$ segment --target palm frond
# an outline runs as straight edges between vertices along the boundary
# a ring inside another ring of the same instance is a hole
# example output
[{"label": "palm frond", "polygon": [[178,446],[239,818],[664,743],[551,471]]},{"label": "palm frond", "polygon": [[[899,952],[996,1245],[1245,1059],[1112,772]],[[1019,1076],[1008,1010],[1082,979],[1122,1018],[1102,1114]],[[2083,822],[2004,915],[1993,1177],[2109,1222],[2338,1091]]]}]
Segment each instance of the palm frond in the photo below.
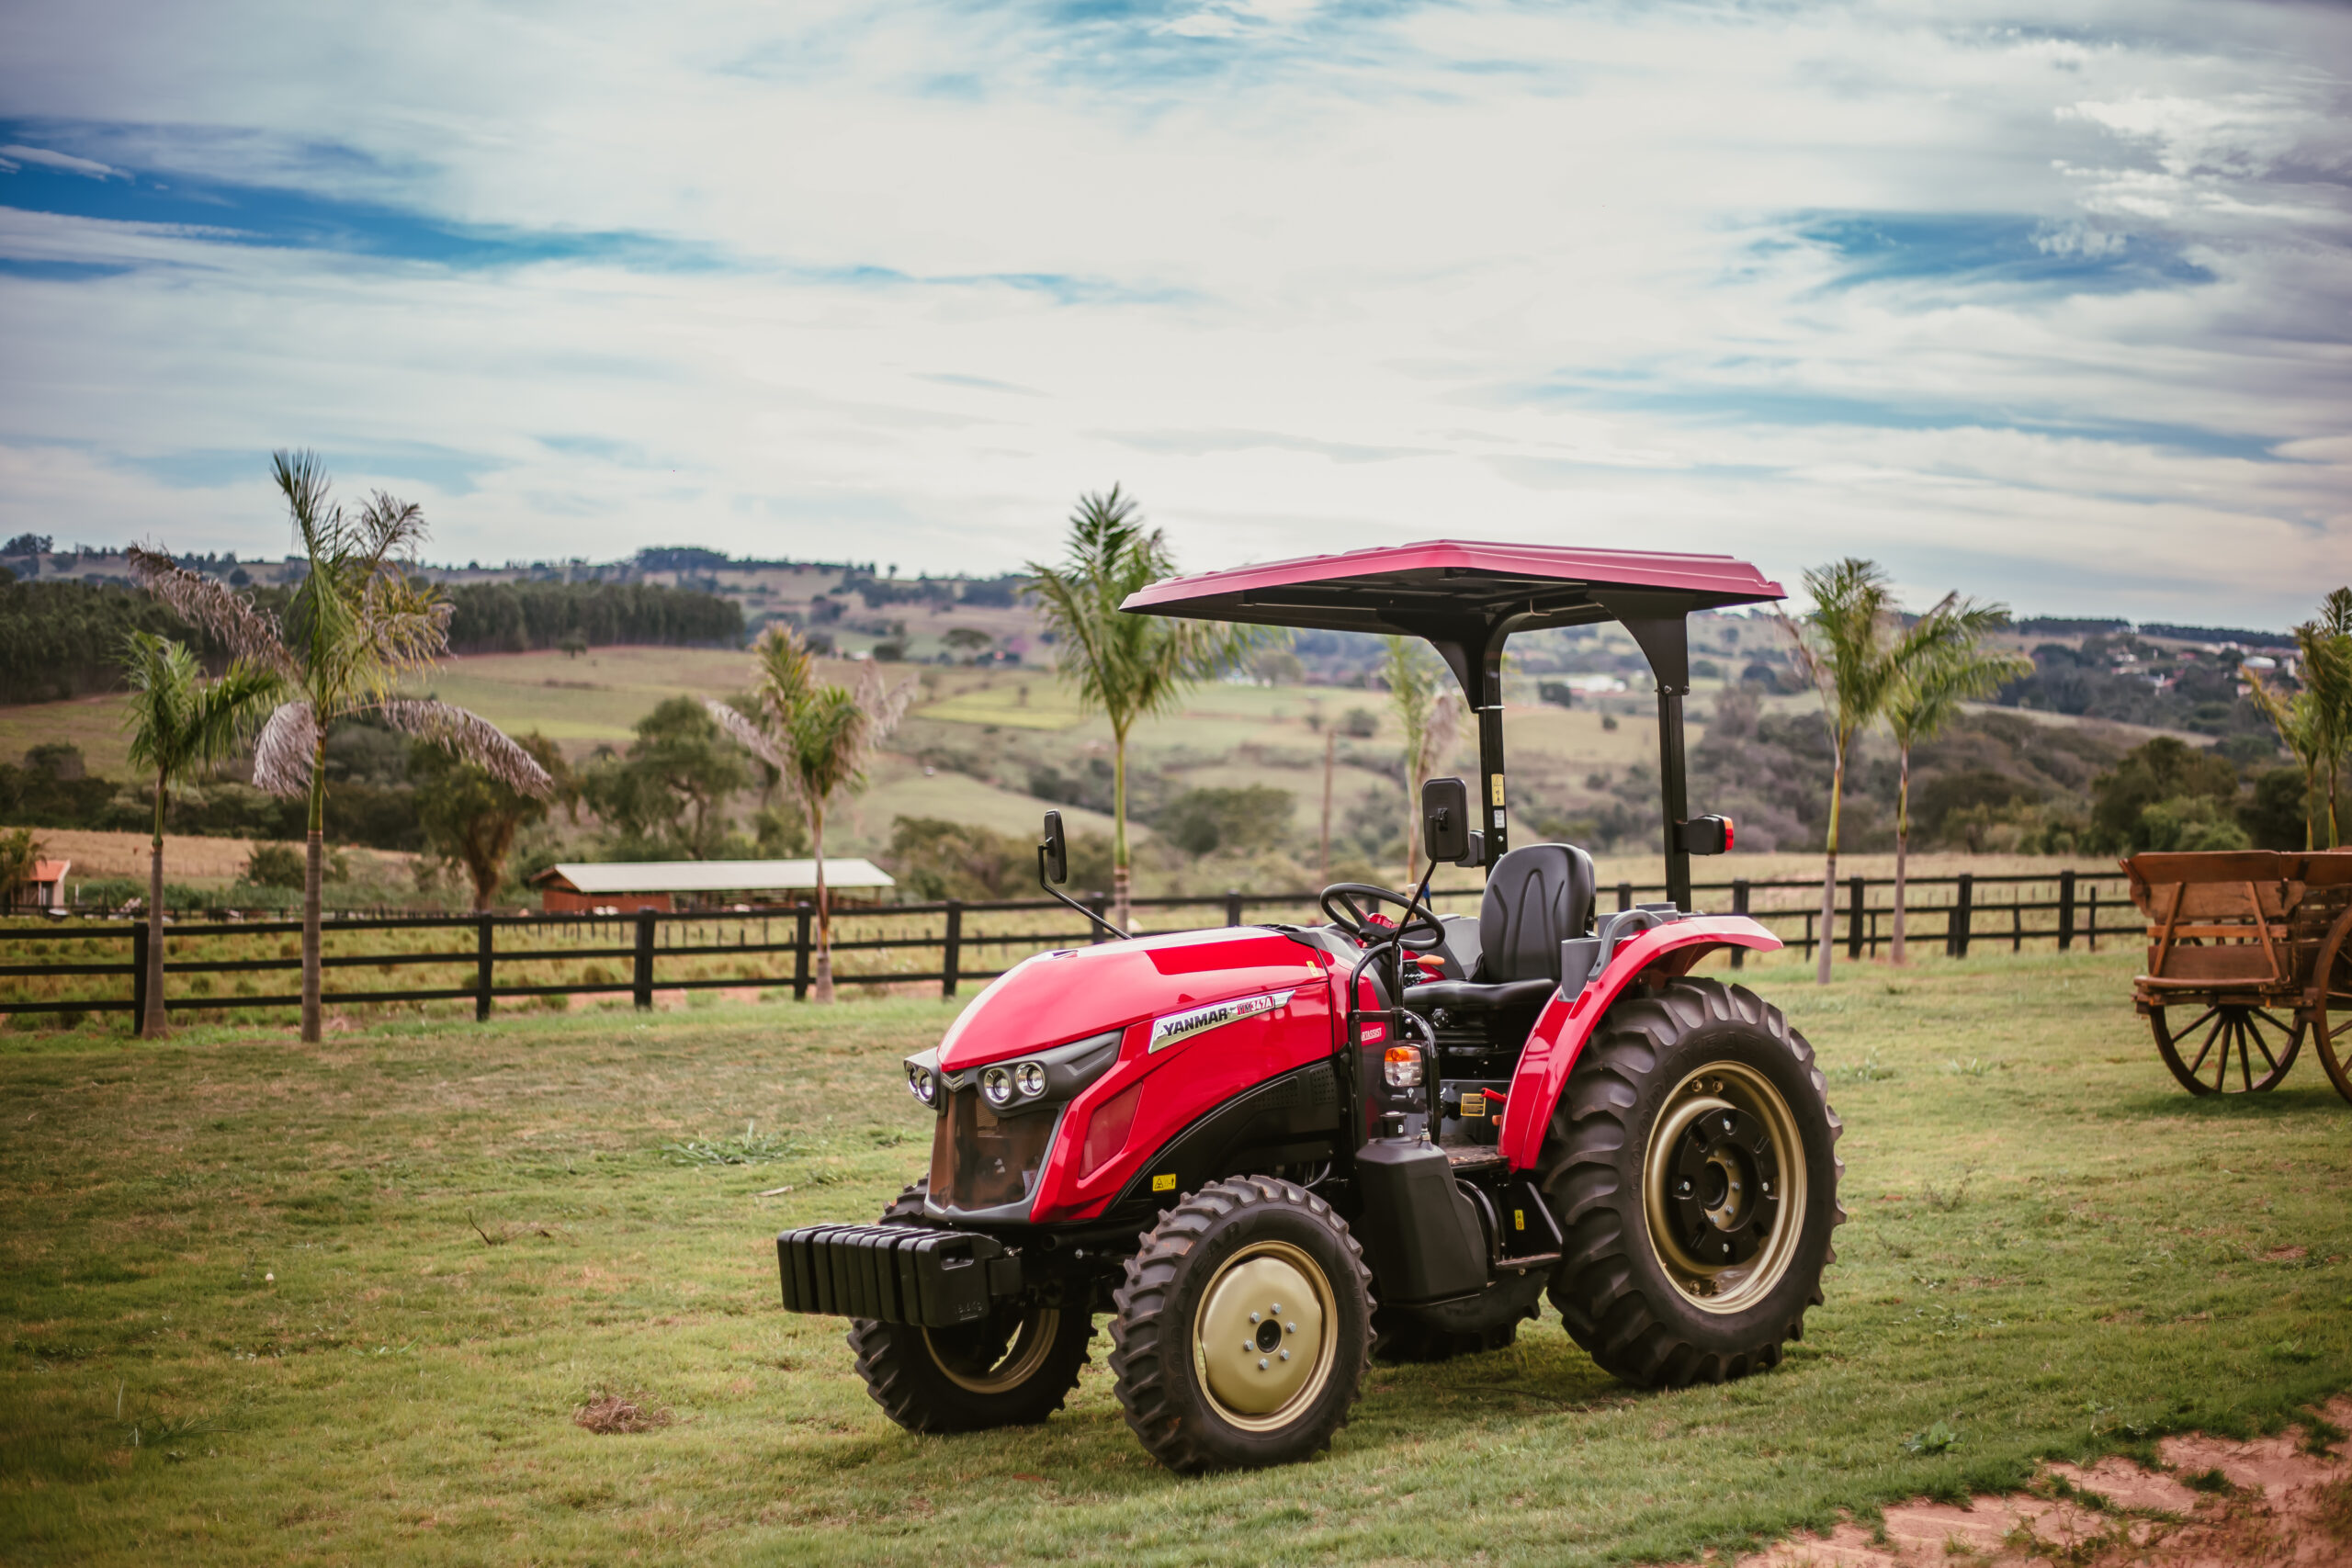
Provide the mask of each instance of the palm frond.
[{"label": "palm frond", "polygon": [[377,574],[391,563],[404,563],[412,559],[427,529],[420,505],[401,501],[379,489],[362,508],[357,522],[358,552],[369,575]]},{"label": "palm frond", "polygon": [[392,728],[428,742],[484,769],[493,779],[522,795],[542,800],[551,794],[555,784],[546,769],[522,747],[488,720],[460,706],[434,700],[392,698],[377,703],[376,709]]},{"label": "palm frond", "polygon": [[282,632],[276,619],[255,606],[248,597],[216,581],[180,567],[168,556],[134,546],[128,553],[134,581],[185,619],[205,630],[227,646],[233,657],[284,673],[290,672],[290,662]]},{"label": "palm frond", "polygon": [[284,798],[303,795],[310,789],[320,733],[311,704],[296,700],[278,706],[264,724],[255,741],[254,779],[257,787]]},{"label": "palm frond", "polygon": [[731,705],[714,699],[705,699],[706,709],[727,735],[779,774],[786,790],[796,788],[795,771],[774,739]]}]

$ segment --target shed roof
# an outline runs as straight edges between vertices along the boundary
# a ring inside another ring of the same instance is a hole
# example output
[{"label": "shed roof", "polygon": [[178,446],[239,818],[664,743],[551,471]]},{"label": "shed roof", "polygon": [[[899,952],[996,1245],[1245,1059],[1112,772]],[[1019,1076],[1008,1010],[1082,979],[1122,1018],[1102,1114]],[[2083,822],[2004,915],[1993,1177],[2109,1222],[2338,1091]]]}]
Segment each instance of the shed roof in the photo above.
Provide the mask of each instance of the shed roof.
[{"label": "shed roof", "polygon": [[70,871],[71,860],[57,860],[42,859],[35,862],[29,881],[40,884],[62,882]]},{"label": "shed roof", "polygon": [[[535,875],[534,883],[560,881],[572,890],[585,895],[665,892],[705,892],[814,889],[816,861],[801,859],[686,861],[643,863],[560,863]],[[894,878],[865,858],[825,858],[825,880],[829,889],[881,888],[895,886]]]}]

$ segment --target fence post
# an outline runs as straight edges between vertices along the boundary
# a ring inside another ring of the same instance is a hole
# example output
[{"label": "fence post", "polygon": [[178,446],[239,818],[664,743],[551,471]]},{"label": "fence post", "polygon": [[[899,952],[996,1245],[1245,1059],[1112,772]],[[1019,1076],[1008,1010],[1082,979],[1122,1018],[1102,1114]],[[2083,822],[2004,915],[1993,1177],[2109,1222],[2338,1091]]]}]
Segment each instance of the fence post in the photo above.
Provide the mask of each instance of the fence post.
[{"label": "fence post", "polygon": [[963,906],[962,900],[950,899],[946,902],[943,958],[942,998],[954,998],[957,992]]},{"label": "fence post", "polygon": [[1810,909],[1804,911],[1804,927],[1801,945],[1808,960],[1813,956],[1815,949],[1815,912]]},{"label": "fence post", "polygon": [[2012,953],[2021,953],[2023,936],[2021,903],[2013,888],[2012,904]]},{"label": "fence post", "polygon": [[1948,956],[1963,960],[1968,954],[1973,912],[1973,873],[1962,873],[1958,875],[1955,899],[1950,912],[1947,942]]},{"label": "fence post", "polygon": [[492,1013],[492,998],[494,938],[492,917],[485,914],[478,918],[476,1012],[477,1021],[486,1021]]},{"label": "fence post", "polygon": [[1866,880],[1861,874],[1849,877],[1848,927],[1848,955],[1850,960],[1860,960],[1865,953],[1866,897]]},{"label": "fence post", "polygon": [[[1750,905],[1750,883],[1747,878],[1734,879],[1732,890],[1732,913],[1738,916],[1747,916]],[[1735,946],[1731,949],[1730,964],[1735,969],[1744,968],[1745,947]]]},{"label": "fence post", "polygon": [[1229,889],[1226,895],[1226,923],[1229,928],[1242,925],[1243,896],[1238,890]]},{"label": "fence post", "polygon": [[805,1002],[810,983],[811,941],[813,905],[804,901],[796,905],[795,963],[793,983],[794,1000]]},{"label": "fence post", "polygon": [[2094,954],[2097,951],[2098,919],[2098,900],[2097,885],[2087,887],[2087,908],[2086,938],[2088,951]]},{"label": "fence post", "polygon": [[143,916],[131,929],[133,973],[132,990],[133,1010],[133,1035],[143,1037],[147,1015],[149,955],[149,927]]},{"label": "fence post", "polygon": [[[1091,912],[1097,919],[1107,919],[1108,895],[1101,892],[1089,893],[1084,902]],[[1090,940],[1092,944],[1101,944],[1104,940],[1101,926],[1091,927]]]},{"label": "fence post", "polygon": [[2070,868],[2060,873],[2057,946],[2058,952],[2064,953],[2071,949],[2074,935],[2075,894],[2075,872]]},{"label": "fence post", "polygon": [[1633,885],[1629,882],[1622,882],[1616,886],[1617,910],[1623,911],[1630,909],[1633,906]]},{"label": "fence post", "polygon": [[638,1010],[649,1010],[652,1008],[655,916],[653,911],[641,909],[637,914],[633,981],[634,1002]]}]

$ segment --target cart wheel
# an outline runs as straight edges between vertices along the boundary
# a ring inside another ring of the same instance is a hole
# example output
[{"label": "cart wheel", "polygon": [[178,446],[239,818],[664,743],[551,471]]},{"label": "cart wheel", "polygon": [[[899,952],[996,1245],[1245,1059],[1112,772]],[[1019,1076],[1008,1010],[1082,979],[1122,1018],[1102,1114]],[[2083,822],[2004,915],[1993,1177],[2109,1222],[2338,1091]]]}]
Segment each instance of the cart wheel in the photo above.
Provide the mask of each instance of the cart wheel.
[{"label": "cart wheel", "polygon": [[2352,1101],[2352,931],[2340,934],[2314,972],[2314,1003],[2308,1010],[2313,1040],[2329,1079],[2344,1098]]},{"label": "cart wheel", "polygon": [[2306,1029],[2301,1017],[2283,1018],[2270,1010],[2245,1003],[2214,1003],[2176,1023],[2192,1006],[2152,1006],[2147,1014],[2161,1057],[2179,1083],[2193,1094],[2258,1092],[2269,1090],[2285,1078],[2297,1057]]}]

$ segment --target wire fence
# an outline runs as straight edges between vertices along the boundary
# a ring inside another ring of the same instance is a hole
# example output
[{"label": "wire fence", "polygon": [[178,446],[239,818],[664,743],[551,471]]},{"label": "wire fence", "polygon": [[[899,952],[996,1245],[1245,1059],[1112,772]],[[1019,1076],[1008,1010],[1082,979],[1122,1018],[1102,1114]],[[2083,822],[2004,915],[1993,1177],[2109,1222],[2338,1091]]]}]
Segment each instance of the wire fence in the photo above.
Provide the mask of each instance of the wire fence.
[{"label": "wire fence", "polygon": [[[489,1018],[500,1006],[568,1009],[574,998],[650,1009],[658,998],[729,991],[767,999],[806,1000],[815,983],[815,910],[807,905],[688,912],[329,916],[322,924],[322,958],[328,1008],[402,1008]],[[955,901],[836,908],[831,947],[835,985],[957,995],[1037,952],[1104,941],[1060,905],[1046,900]],[[2140,929],[2119,873],[1916,878],[1905,888],[1909,941],[1958,960],[1988,942],[2016,953],[2033,942],[2065,951]],[[149,929],[143,917],[0,920],[0,1016],[43,1015],[68,1025],[93,1014],[146,1012]],[[205,1021],[276,1022],[300,1004],[300,922],[209,911],[166,919],[164,972],[167,1011]],[[1820,881],[1736,879],[1694,886],[1694,905],[1710,912],[1748,914],[1808,958],[1825,936],[1855,959],[1882,953],[1893,940],[1893,880],[1855,877],[1839,882],[1837,909],[1823,931]],[[1256,924],[1306,924],[1320,920],[1315,892],[1261,895],[1232,891],[1220,896],[1134,899],[1137,929],[1147,933]],[[1622,883],[1599,889],[1601,909],[1663,900],[1664,886]],[[1440,911],[1476,913],[1478,889],[1433,891]],[[1100,893],[1082,900],[1099,916],[1108,911]],[[1749,955],[1734,949],[1727,962],[1742,967]]]}]

